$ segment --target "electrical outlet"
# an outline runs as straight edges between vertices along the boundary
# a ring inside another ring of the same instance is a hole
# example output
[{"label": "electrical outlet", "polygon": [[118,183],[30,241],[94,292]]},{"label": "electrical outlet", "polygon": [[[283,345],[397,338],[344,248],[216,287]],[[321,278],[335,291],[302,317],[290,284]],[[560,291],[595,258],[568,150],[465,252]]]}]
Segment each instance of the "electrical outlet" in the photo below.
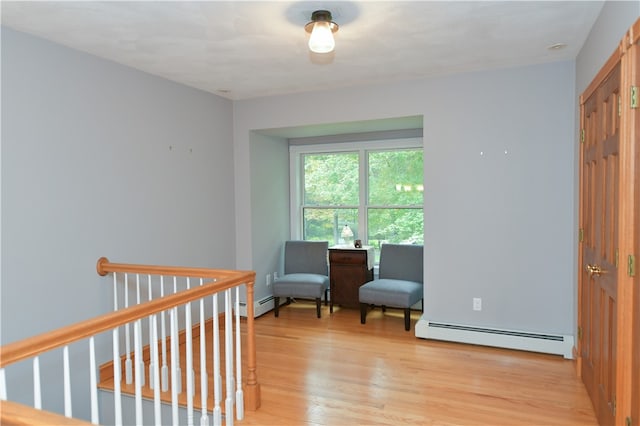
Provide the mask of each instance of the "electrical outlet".
[{"label": "electrical outlet", "polygon": [[271,286],[272,281],[271,280],[271,274],[266,274],[266,285],[267,287]]},{"label": "electrical outlet", "polygon": [[473,310],[476,311],[481,311],[482,309],[482,299],[480,298],[473,298]]},{"label": "electrical outlet", "polygon": [[276,281],[278,278],[278,273],[279,272],[275,271],[273,273],[273,281]]}]

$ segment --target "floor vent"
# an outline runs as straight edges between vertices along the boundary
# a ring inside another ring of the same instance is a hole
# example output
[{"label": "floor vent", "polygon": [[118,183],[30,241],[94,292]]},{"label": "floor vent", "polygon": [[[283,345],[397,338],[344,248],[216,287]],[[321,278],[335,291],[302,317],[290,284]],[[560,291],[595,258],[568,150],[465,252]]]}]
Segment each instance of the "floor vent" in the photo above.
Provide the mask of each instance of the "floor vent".
[{"label": "floor vent", "polygon": [[416,336],[422,338],[474,344],[506,348],[561,355],[568,359],[573,358],[574,337],[570,335],[562,335],[543,333],[537,333],[513,330],[482,327],[439,322],[431,322],[421,319],[416,326]]}]

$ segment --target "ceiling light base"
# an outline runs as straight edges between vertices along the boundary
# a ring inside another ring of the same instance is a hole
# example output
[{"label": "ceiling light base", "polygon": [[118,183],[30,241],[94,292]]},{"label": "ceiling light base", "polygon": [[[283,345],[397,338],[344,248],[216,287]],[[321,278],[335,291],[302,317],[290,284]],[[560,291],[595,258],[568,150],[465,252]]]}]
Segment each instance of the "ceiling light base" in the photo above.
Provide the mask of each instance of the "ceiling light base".
[{"label": "ceiling light base", "polygon": [[338,24],[332,21],[332,15],[330,11],[324,10],[317,10],[312,13],[311,19],[312,20],[305,25],[305,32],[312,33],[314,26],[316,22],[327,22],[332,32],[335,33],[339,28]]}]

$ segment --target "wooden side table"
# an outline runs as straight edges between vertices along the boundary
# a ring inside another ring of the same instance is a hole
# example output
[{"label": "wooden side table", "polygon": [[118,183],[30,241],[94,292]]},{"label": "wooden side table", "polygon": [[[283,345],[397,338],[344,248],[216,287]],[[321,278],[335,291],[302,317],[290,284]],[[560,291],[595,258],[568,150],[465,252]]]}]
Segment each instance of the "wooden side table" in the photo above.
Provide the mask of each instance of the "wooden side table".
[{"label": "wooden side table", "polygon": [[365,246],[362,248],[356,248],[348,246],[335,246],[329,248],[330,286],[330,298],[331,308],[336,304],[348,308],[359,308],[359,287],[363,284],[373,279],[373,262],[374,256],[373,247]]}]

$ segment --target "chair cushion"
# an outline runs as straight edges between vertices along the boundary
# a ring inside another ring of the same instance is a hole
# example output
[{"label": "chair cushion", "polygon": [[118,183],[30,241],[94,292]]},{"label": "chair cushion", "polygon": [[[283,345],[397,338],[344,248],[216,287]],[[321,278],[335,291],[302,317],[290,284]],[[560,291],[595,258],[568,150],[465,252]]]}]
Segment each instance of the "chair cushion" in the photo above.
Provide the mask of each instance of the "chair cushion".
[{"label": "chair cushion", "polygon": [[293,240],[285,242],[284,255],[284,274],[309,273],[323,275],[328,275],[328,241],[316,241]]},{"label": "chair cushion", "polygon": [[379,278],[384,279],[392,279],[419,282],[423,282],[423,245],[394,244],[386,243],[381,246],[379,273]]},{"label": "chair cushion", "polygon": [[366,283],[359,288],[359,299],[360,303],[389,306],[389,307],[408,308],[412,306],[423,299],[423,284],[419,282],[391,279],[379,279]]},{"label": "chair cushion", "polygon": [[323,297],[325,291],[329,286],[329,277],[324,275],[305,273],[284,274],[273,283],[273,296],[279,297],[319,298]]}]

